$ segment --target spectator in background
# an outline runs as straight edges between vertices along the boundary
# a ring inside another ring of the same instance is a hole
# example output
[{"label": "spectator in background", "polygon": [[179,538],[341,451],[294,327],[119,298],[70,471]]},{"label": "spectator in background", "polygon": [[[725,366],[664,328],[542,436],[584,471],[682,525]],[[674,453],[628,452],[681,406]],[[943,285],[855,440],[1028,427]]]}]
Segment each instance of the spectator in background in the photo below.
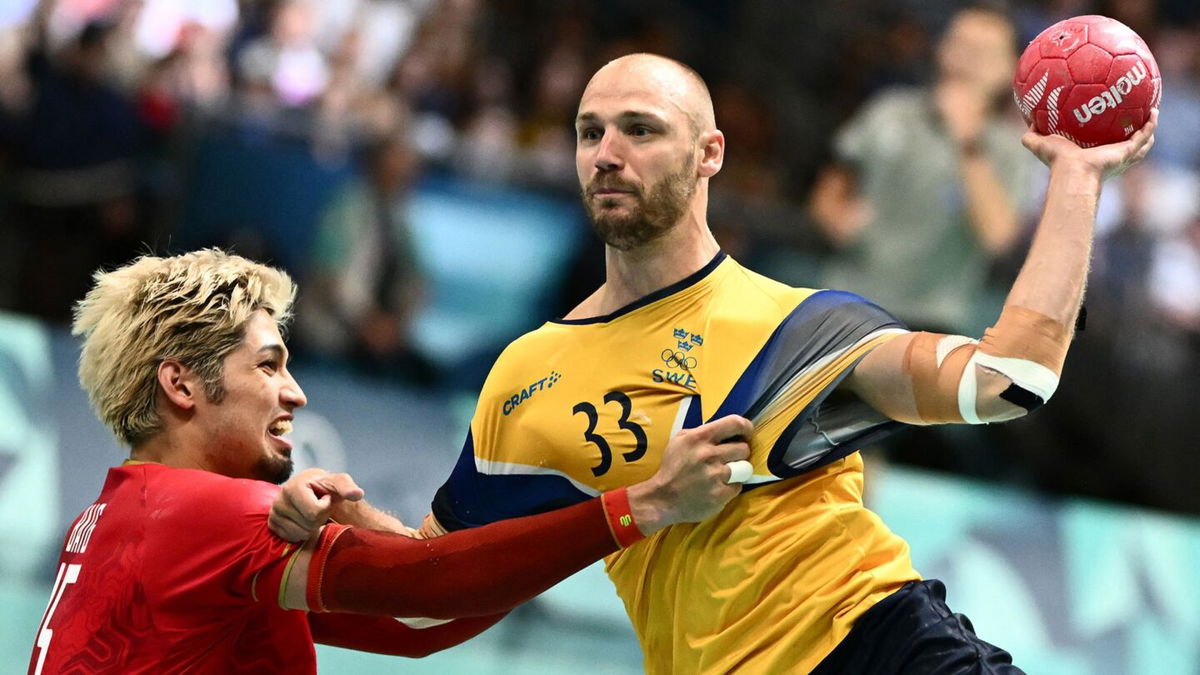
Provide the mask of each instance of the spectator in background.
[{"label": "spectator in background", "polygon": [[1149,37],[1169,95],[1163,99],[1161,111],[1164,121],[1166,134],[1162,136],[1163,153],[1154,160],[1155,165],[1171,165],[1194,172],[1200,163],[1200,134],[1196,133],[1200,126],[1200,25],[1189,28],[1166,28]]},{"label": "spectator in background", "polygon": [[473,95],[476,105],[474,111],[467,120],[454,159],[455,169],[467,178],[487,182],[504,182],[512,180],[520,162],[520,153],[518,145],[518,119],[514,109],[515,96],[513,70],[505,60],[494,56],[481,60],[473,81]]},{"label": "spectator in background", "polygon": [[413,142],[424,158],[440,162],[450,159],[455,150],[460,126],[469,114],[469,99],[477,64],[476,41],[481,4],[473,0],[457,0],[453,2],[437,2],[426,14],[408,51],[401,56],[392,72],[390,86],[393,93],[406,101],[413,111],[411,122]]},{"label": "spectator in background", "polygon": [[1174,236],[1159,243],[1155,250],[1150,275],[1151,302],[1167,323],[1176,329],[1185,333],[1192,346],[1191,353],[1196,354],[1195,346],[1200,345],[1200,215]]},{"label": "spectator in background", "polygon": [[275,7],[271,19],[269,33],[248,43],[238,57],[239,73],[244,77],[271,89],[280,103],[286,106],[302,106],[317,99],[329,83],[330,73],[326,57],[315,44],[314,9],[310,0],[285,0]]},{"label": "spectator in background", "polygon": [[[1053,406],[1018,423],[992,430],[1011,456],[1022,464],[1040,489],[1134,502],[1160,508],[1200,512],[1200,498],[1194,486],[1200,463],[1191,421],[1200,405],[1200,392],[1193,384],[1200,376],[1200,235],[1200,212],[1197,208],[1197,183],[1181,183],[1164,171],[1159,157],[1153,163],[1139,165],[1121,177],[1123,198],[1116,225],[1096,241],[1089,278],[1087,330],[1076,337],[1072,350],[1072,366],[1065,370]],[[1119,423],[1113,420],[1112,410],[1121,410]],[[1153,461],[1147,461],[1147,448],[1152,448]]]},{"label": "spectator in background", "polygon": [[225,103],[229,95],[230,79],[228,65],[223,57],[228,36],[197,22],[184,24],[180,32],[178,41],[169,56],[176,60],[170,70],[169,82],[175,97],[184,104],[200,112],[212,112]]},{"label": "spectator in background", "polygon": [[365,151],[361,176],[347,184],[332,200],[319,219],[310,264],[310,278],[297,325],[299,340],[315,351],[328,357],[349,358],[364,370],[426,384],[434,380],[433,368],[411,342],[411,321],[420,306],[423,286],[408,220],[408,197],[412,183],[420,171],[420,159],[403,133],[393,133],[375,140]]},{"label": "spectator in background", "polygon": [[821,285],[856,291],[889,308],[915,328],[977,335],[995,308],[986,305],[990,261],[1008,253],[1020,238],[1022,217],[1032,207],[1031,181],[1034,163],[1018,142],[1022,129],[1005,113],[1011,113],[1010,82],[1016,59],[1014,29],[1007,15],[979,4],[956,12],[937,49],[938,78],[930,88],[898,88],[879,93],[836,135],[837,163],[823,171],[811,193],[811,214],[836,251]]},{"label": "spectator in background", "polygon": [[531,94],[532,104],[520,131],[521,144],[530,153],[530,174],[541,182],[573,192],[576,188],[575,180],[570,179],[574,160],[575,137],[570,125],[578,100],[588,77],[588,65],[585,44],[586,29],[573,15],[562,14],[555,20],[555,41],[545,51],[535,74]]},{"label": "spectator in background", "polygon": [[0,105],[0,147],[12,169],[11,248],[7,255],[14,266],[14,291],[7,300],[13,309],[46,318],[64,320],[69,317],[71,303],[87,289],[93,269],[128,261],[149,237],[149,219],[140,160],[150,140],[146,124],[129,98],[112,83],[109,67],[108,26],[94,22],[87,25],[72,42],[51,54],[45,26],[35,22],[30,28],[23,68],[13,74],[24,78],[24,85],[6,85],[8,95]]},{"label": "spectator in background", "polygon": [[[1035,163],[1019,142],[1023,130],[1012,115],[1010,84],[1016,60],[1014,25],[1005,13],[990,6],[974,5],[955,12],[936,49],[937,78],[929,88],[892,88],[875,95],[835,137],[836,164],[822,171],[811,194],[811,214],[833,249],[820,286],[855,291],[890,309],[913,329],[978,336],[998,311],[1003,296],[988,283],[993,262],[1009,253],[1021,237],[1023,216],[1033,207],[1032,180]],[[916,428],[887,441],[891,457],[918,464],[985,475],[1011,470],[991,436],[974,427]]]}]

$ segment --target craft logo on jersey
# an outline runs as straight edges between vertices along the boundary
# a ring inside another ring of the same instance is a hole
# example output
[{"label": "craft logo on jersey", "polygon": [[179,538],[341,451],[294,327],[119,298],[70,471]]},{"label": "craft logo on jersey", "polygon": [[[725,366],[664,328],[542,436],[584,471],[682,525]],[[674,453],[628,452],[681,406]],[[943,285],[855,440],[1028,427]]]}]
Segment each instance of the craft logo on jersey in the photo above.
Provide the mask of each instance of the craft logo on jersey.
[{"label": "craft logo on jersey", "polygon": [[533,382],[512,395],[504,401],[502,408],[503,415],[507,416],[517,408],[520,404],[533,397],[536,393],[545,389],[552,388],[557,381],[562,378],[562,374],[552,370],[549,375]]},{"label": "craft logo on jersey", "polygon": [[703,338],[700,334],[692,333],[682,328],[674,328],[672,332],[674,346],[665,349],[661,352],[660,357],[666,368],[655,368],[651,373],[653,381],[659,383],[668,382],[684,386],[690,389],[696,389],[696,381],[691,372],[698,364],[697,358],[691,354],[692,350],[703,345]]},{"label": "craft logo on jersey", "polygon": [[1081,125],[1087,123],[1093,118],[1093,114],[1098,115],[1110,108],[1116,108],[1132,90],[1134,86],[1141,83],[1147,74],[1146,66],[1140,61],[1135,64],[1109,88],[1072,111]]}]

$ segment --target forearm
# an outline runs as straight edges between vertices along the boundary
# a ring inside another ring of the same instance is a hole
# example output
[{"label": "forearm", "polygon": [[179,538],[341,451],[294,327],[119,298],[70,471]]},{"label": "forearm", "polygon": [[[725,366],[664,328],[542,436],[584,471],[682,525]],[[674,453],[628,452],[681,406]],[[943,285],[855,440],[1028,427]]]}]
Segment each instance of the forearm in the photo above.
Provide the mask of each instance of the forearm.
[{"label": "forearm", "polygon": [[308,618],[314,641],[321,644],[374,653],[417,658],[424,657],[464,642],[488,629],[504,617],[505,613],[461,619],[423,629],[412,628],[398,620],[390,617],[370,616],[336,613],[309,613]]},{"label": "forearm", "polygon": [[332,520],[339,523],[359,528],[396,533],[411,536],[414,531],[402,523],[399,519],[370,505],[364,500],[356,502],[341,501],[331,515]]},{"label": "forearm", "polygon": [[1096,170],[1077,163],[1063,161],[1052,166],[1044,209],[1025,262],[1007,298],[1006,306],[1022,307],[1039,313],[1067,327],[1073,326],[1082,301],[1091,255],[1095,215],[1103,178]]},{"label": "forearm", "polygon": [[961,154],[959,169],[965,196],[966,208],[969,222],[981,246],[992,256],[1003,255],[1012,247],[1019,233],[1019,221],[1015,207],[993,165],[981,151]]},{"label": "forearm", "polygon": [[311,610],[399,616],[450,618],[492,615],[508,611],[589,564],[619,549],[600,498],[535,516],[512,519],[469,530],[461,530],[427,541],[358,529],[343,529],[333,541],[318,547],[307,570],[306,606]]},{"label": "forearm", "polygon": [[1012,419],[1046,402],[1056,389],[1083,293],[1090,257],[1095,210],[1101,183],[1099,171],[1061,161],[1052,168],[1045,206],[1027,258],[1011,290],[999,320],[979,340],[923,332],[904,337],[868,356],[856,371],[855,386],[864,399],[893,419],[918,423],[994,422]]},{"label": "forearm", "polygon": [[1061,137],[1027,133],[1021,142],[1051,169],[1045,205],[1027,259],[1011,290],[998,322],[978,342],[968,337],[918,333],[898,337],[865,357],[847,382],[851,389],[892,419],[926,424],[964,421],[974,423],[1011,419],[1046,402],[1056,389],[1084,293],[1091,254],[1095,215],[1103,179],[1119,174],[1145,157],[1153,145],[1158,113],[1152,109],[1150,121],[1127,141],[1084,149]]}]

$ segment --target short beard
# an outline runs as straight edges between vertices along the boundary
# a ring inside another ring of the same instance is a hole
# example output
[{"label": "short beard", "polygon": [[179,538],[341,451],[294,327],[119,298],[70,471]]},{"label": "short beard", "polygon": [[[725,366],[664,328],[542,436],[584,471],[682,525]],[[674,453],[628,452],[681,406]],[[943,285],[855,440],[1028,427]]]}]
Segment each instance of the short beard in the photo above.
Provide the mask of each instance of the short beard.
[{"label": "short beard", "polygon": [[263,458],[256,464],[254,472],[259,479],[275,484],[280,485],[287,481],[293,472],[294,464],[292,458]]},{"label": "short beard", "polygon": [[[695,165],[689,156],[677,172],[667,176],[650,188],[647,195],[641,187],[612,181],[605,181],[603,176],[593,180],[592,184],[582,191],[582,199],[594,230],[607,245],[622,251],[628,251],[651,242],[663,236],[679,222],[696,190]],[[631,190],[637,204],[626,216],[603,214],[594,204],[594,191],[607,187],[615,187]]]}]

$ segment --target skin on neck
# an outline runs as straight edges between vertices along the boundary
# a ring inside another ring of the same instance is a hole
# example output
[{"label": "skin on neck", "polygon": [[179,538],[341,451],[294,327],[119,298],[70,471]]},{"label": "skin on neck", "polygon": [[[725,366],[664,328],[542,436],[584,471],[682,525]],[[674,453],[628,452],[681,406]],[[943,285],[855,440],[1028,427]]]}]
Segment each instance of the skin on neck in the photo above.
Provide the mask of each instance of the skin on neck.
[{"label": "skin on neck", "polygon": [[610,313],[646,295],[683,279],[699,270],[718,253],[719,247],[708,226],[705,214],[707,206],[707,178],[701,182],[685,217],[662,237],[639,247],[625,251],[606,245],[606,282],[597,292],[599,305],[596,312],[601,315]]},{"label": "skin on neck", "polygon": [[[697,172],[695,189],[680,219],[663,236],[627,250],[606,246],[606,281],[601,287],[567,315],[568,319],[590,318],[611,313],[646,295],[684,279],[710,262],[720,249],[707,224],[709,179],[720,170],[724,153],[724,136],[715,127],[711,100],[701,84],[674,62],[654,55],[639,54],[620,58],[600,69],[590,82],[581,100],[580,115],[596,107],[616,115],[627,109],[658,109],[670,116],[675,129],[695,128],[698,134],[693,140]],[[593,160],[580,159],[577,167],[582,185],[592,178]],[[619,133],[616,129],[606,128],[605,134]]]},{"label": "skin on neck", "polygon": [[162,432],[154,437],[132,447],[129,456],[129,461],[136,462],[156,463],[176,468],[186,468],[204,470],[212,470],[200,455],[187,449],[199,447],[194,444],[177,438],[175,434]]},{"label": "skin on neck", "polygon": [[132,446],[129,459],[134,461],[159,463],[170,467],[196,469],[210,471],[216,470],[202,451],[205,446],[206,431],[196,422],[195,395],[202,395],[204,385],[194,374],[176,361],[167,360],[160,364],[157,372],[160,388],[156,400],[156,409],[163,423],[163,429],[153,436]]},{"label": "skin on neck", "polygon": [[193,427],[183,426],[165,430],[131,448],[129,459],[136,462],[148,462],[161,464],[172,467],[215,471],[215,468],[199,450],[204,447],[199,436],[192,433]]}]

